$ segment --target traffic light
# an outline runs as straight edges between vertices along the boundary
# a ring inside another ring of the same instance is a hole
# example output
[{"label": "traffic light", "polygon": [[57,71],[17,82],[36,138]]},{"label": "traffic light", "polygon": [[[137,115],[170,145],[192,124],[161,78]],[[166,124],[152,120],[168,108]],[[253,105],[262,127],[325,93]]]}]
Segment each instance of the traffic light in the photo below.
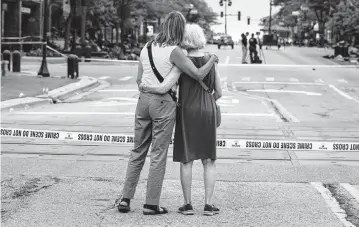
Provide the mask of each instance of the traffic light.
[{"label": "traffic light", "polygon": [[219,4],[221,5],[219,6],[223,6],[223,0],[220,0]]},{"label": "traffic light", "polygon": [[247,22],[249,26],[250,24],[250,17],[248,17]]},{"label": "traffic light", "polygon": [[238,19],[240,22],[241,18],[241,13],[242,12],[238,11]]},{"label": "traffic light", "polygon": [[229,0],[228,5],[229,6],[233,5],[232,4],[232,1],[230,0]]},{"label": "traffic light", "polygon": [[222,18],[224,15],[224,13],[222,11],[220,15],[221,15]]}]

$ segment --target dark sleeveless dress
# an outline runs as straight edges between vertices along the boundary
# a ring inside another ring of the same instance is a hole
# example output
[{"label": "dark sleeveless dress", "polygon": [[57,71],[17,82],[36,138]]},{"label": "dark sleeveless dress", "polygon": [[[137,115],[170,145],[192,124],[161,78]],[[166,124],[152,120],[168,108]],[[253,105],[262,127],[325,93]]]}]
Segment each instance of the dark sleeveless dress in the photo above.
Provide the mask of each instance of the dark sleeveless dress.
[{"label": "dark sleeveless dress", "polygon": [[[198,82],[187,75],[183,73],[180,77],[179,82],[179,102],[182,106],[177,110],[174,142],[173,161],[185,163],[200,159],[216,159],[216,129],[215,102],[208,92],[207,93]],[[208,75],[204,79],[203,81],[208,87],[211,92],[214,90],[215,82],[215,68],[213,67]],[[203,66],[210,59],[208,55],[203,57],[189,57],[198,69]]]}]

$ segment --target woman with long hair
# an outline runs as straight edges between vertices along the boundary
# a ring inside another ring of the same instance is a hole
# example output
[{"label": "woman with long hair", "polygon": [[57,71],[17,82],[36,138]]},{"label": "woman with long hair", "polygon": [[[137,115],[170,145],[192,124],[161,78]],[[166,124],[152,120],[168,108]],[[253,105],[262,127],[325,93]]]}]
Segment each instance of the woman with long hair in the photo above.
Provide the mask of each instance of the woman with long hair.
[{"label": "woman with long hair", "polygon": [[[194,214],[193,207],[191,201],[192,166],[194,160],[201,160],[204,168],[205,198],[205,203],[203,213],[205,215],[213,215],[219,213],[219,209],[212,202],[215,183],[216,138],[217,120],[216,102],[222,95],[222,91],[217,66],[216,64],[201,82],[197,81],[184,72],[181,76],[173,74],[169,75],[160,85],[150,85],[144,82],[139,86],[144,90],[155,93],[162,94],[166,92],[174,85],[173,81],[179,80],[179,98],[180,108],[177,114],[174,143],[173,160],[176,162],[181,162],[180,169],[180,175],[184,198],[184,205],[179,208],[179,212],[186,215]],[[196,24],[187,24],[185,32],[183,46],[188,51],[188,55],[192,62],[198,67],[208,64],[210,57],[202,51],[206,44],[206,39],[202,28]]]},{"label": "woman with long hair", "polygon": [[[140,91],[139,97],[136,109],[135,118],[134,146],[129,159],[123,190],[123,194],[118,207],[119,211],[124,213],[130,211],[130,201],[134,196],[139,179],[150,145],[152,144],[151,155],[151,161],[147,183],[146,202],[143,207],[143,214],[150,215],[163,214],[168,213],[167,209],[159,206],[160,198],[166,166],[167,155],[176,116],[176,103],[173,93],[156,94]],[[155,67],[160,75],[165,79],[170,75],[180,75],[181,71],[197,80],[202,80],[208,73],[218,59],[215,55],[211,56],[207,64],[200,68],[196,67],[179,46],[182,42],[185,28],[186,20],[184,16],[179,12],[171,12],[165,18],[160,28],[160,32],[153,42],[147,43],[141,52],[138,67],[137,81],[138,85],[142,82],[151,85],[159,85],[160,83],[153,68]],[[152,52],[152,58],[149,57]],[[174,81],[173,85],[176,86]]]}]

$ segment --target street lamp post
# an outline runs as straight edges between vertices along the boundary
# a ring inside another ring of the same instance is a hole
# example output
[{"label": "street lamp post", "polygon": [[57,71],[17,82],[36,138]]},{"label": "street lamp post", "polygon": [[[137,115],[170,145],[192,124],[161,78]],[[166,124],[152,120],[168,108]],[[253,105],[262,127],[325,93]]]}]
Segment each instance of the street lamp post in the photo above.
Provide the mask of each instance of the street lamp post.
[{"label": "street lamp post", "polygon": [[50,77],[50,74],[48,70],[47,63],[47,58],[46,60],[47,52],[47,35],[48,23],[47,25],[48,19],[48,0],[44,0],[44,4],[43,11],[44,15],[43,26],[43,36],[42,61],[41,66],[39,70],[38,75],[44,77]]}]

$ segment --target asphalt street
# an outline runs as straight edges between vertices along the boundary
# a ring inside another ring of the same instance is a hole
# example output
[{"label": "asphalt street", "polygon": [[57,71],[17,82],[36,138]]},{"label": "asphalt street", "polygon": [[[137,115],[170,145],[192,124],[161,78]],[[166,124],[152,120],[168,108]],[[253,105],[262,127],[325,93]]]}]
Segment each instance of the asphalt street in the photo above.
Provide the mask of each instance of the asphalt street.
[{"label": "asphalt street", "polygon": [[[241,65],[241,46],[225,47],[220,50],[215,46],[207,46],[206,51],[216,54],[220,60],[220,75],[224,95],[219,101],[223,115],[217,138],[221,140],[255,140],[329,142],[350,142],[354,144],[352,150],[333,151],[304,149],[247,149],[235,146],[218,148],[216,203],[224,212],[210,219],[198,215],[188,218],[174,212],[182,203],[179,176],[179,164],[171,162],[172,146],[170,148],[163,192],[163,205],[169,207],[172,212],[166,217],[147,218],[142,216],[141,211],[149,163],[146,162],[133,205],[135,211],[125,215],[119,214],[114,206],[120,194],[131,144],[97,143],[85,141],[66,141],[53,139],[17,138],[1,137],[2,160],[2,212],[6,218],[1,224],[9,226],[196,226],[359,226],[359,144],[359,111],[359,68],[341,66],[322,57],[328,50],[309,48],[288,47],[278,50],[273,47],[260,53],[266,64],[258,65]],[[134,110],[139,96],[135,79],[138,65],[113,62],[80,63],[80,74],[100,79],[101,85],[93,90],[54,104],[3,112],[1,118],[2,128],[14,128],[68,132],[101,133],[133,135]],[[195,165],[193,189],[194,203],[198,212],[202,209],[203,193],[202,169],[199,162]],[[67,72],[66,63],[49,64],[49,72]],[[40,63],[24,62],[23,71],[36,72]]]}]

